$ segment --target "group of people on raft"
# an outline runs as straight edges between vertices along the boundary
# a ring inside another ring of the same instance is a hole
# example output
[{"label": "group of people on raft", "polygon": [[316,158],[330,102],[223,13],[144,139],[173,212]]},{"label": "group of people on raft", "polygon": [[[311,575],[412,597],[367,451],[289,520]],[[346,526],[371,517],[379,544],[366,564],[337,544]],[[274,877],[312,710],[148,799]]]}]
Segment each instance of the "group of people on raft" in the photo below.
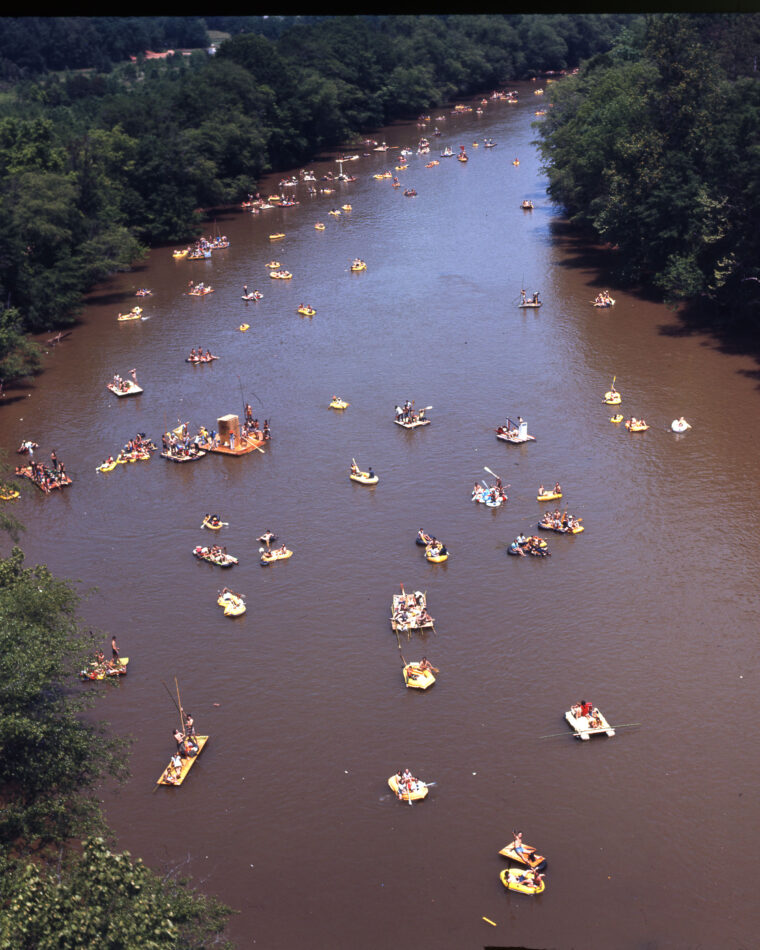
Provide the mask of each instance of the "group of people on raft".
[{"label": "group of people on raft", "polygon": [[416,541],[420,546],[425,546],[426,554],[435,557],[442,556],[448,554],[448,550],[445,544],[437,539],[435,536],[428,535],[422,528],[418,532]]},{"label": "group of people on raft", "polygon": [[125,662],[121,661],[115,635],[111,639],[112,655],[111,659],[106,660],[103,650],[99,649],[95,651],[94,658],[89,667],[80,671],[79,677],[83,680],[98,680],[102,679],[106,676],[116,676],[126,674],[127,667]]},{"label": "group of people on raft", "polygon": [[395,421],[406,424],[425,421],[425,407],[416,412],[413,409],[413,402],[406,400],[403,406],[396,405],[395,410]]},{"label": "group of people on raft", "polygon": [[225,546],[215,544],[210,546],[204,546],[198,545],[194,548],[193,553],[198,559],[205,560],[216,564],[222,567],[226,567],[234,565],[238,563],[238,559],[228,553]]},{"label": "group of people on raft", "polygon": [[154,451],[158,448],[153,441],[147,438],[144,433],[138,433],[134,438],[127,441],[122,447],[118,453],[116,458],[110,456],[102,462],[102,468],[116,463],[129,462],[139,460],[147,460],[150,456],[150,452]]},{"label": "group of people on raft", "polygon": [[188,295],[198,296],[202,296],[207,294],[213,292],[213,288],[209,285],[209,287],[202,282],[196,284],[191,280],[189,283]]},{"label": "group of people on raft", "polygon": [[112,381],[109,388],[120,392],[129,392],[130,390],[138,385],[136,373],[136,369],[132,369],[130,372],[131,380],[123,378],[118,374],[114,374]]},{"label": "group of people on raft", "polygon": [[203,348],[199,346],[196,350],[194,346],[186,360],[187,362],[194,363],[201,363],[210,362],[218,358],[210,353],[211,352],[207,348],[204,356]]},{"label": "group of people on raft", "polygon": [[556,508],[553,512],[545,512],[542,516],[540,523],[541,527],[549,528],[562,533],[571,532],[576,529],[581,527],[581,519],[568,515],[567,510],[563,512]]},{"label": "group of people on raft", "polygon": [[182,777],[183,759],[194,758],[200,751],[197,740],[193,717],[190,713],[183,713],[184,732],[177,728],[173,731],[173,737],[176,743],[176,752],[172,757],[170,763],[162,777],[163,781],[169,784],[174,784]]},{"label": "group of people on raft", "polygon": [[583,718],[588,719],[589,727],[593,729],[598,728],[604,728],[599,711],[593,704],[582,699],[580,702],[573,703],[570,708],[571,713],[575,719]]},{"label": "group of people on raft", "polygon": [[535,305],[540,305],[539,292],[535,292],[529,300],[527,297],[526,291],[523,288],[521,291],[521,304],[524,305],[530,304]]},{"label": "group of people on raft", "polygon": [[65,486],[72,484],[72,480],[66,473],[64,463],[58,459],[56,453],[52,450],[50,458],[52,464],[48,467],[32,459],[27,466],[16,466],[14,474],[18,476],[29,478],[32,482],[46,494],[55,489],[60,489]]},{"label": "group of people on raft", "polygon": [[594,302],[595,306],[600,307],[609,307],[613,305],[614,301],[607,290],[600,292],[596,297]]},{"label": "group of people on raft", "polygon": [[500,478],[497,478],[494,486],[489,488],[487,485],[482,485],[478,482],[475,483],[472,490],[472,500],[479,503],[483,503],[493,506],[497,506],[509,500]]},{"label": "group of people on raft", "polygon": [[435,619],[427,612],[425,595],[420,590],[409,594],[403,593],[394,597],[392,608],[392,621],[401,627],[408,629],[433,624]]},{"label": "group of people on raft", "polygon": [[420,790],[425,784],[412,775],[409,769],[404,769],[397,772],[395,776],[396,792],[398,798],[403,799],[404,795],[410,795]]},{"label": "group of people on raft", "polygon": [[201,453],[200,445],[203,440],[200,433],[193,438],[190,437],[186,425],[184,425],[182,435],[178,435],[174,432],[162,433],[162,453],[165,457],[185,459],[199,457]]},{"label": "group of people on raft", "polygon": [[510,545],[508,551],[509,554],[523,557],[529,555],[541,557],[550,556],[547,543],[541,538],[537,536],[526,536],[520,533],[517,537]]}]

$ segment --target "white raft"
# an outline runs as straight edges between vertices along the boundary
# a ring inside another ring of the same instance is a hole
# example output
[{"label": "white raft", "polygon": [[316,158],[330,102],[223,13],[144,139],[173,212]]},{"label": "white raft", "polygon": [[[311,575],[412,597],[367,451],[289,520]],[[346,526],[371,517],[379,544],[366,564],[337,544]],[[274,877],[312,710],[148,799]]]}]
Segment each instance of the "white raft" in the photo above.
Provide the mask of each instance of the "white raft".
[{"label": "white raft", "polygon": [[582,740],[587,741],[593,735],[605,734],[612,738],[615,734],[615,731],[596,707],[593,711],[602,724],[600,727],[592,728],[590,718],[582,716],[576,718],[570,709],[565,714],[565,718],[577,736]]}]

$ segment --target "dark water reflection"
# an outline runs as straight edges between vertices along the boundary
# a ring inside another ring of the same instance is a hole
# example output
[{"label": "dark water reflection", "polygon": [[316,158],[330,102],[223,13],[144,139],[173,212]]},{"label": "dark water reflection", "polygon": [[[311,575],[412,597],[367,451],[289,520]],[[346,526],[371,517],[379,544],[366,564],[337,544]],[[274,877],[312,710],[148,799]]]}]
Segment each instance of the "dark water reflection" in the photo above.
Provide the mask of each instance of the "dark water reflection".
[{"label": "dark water reflection", "polygon": [[[757,510],[751,499],[759,451],[749,424],[758,400],[751,359],[720,354],[699,338],[662,335],[675,318],[664,308],[609,287],[618,304],[609,312],[589,306],[604,280],[552,231],[556,221],[532,145],[534,98],[526,86],[519,106],[489,104],[483,117],[446,115],[430,159],[445,145],[468,145],[468,165],[445,159],[429,170],[415,154],[400,179],[419,193],[413,200],[370,176],[398,164],[396,151],[352,163],[360,181],[314,199],[298,188],[301,205],[256,216],[229,212],[215,222],[233,243],[209,262],[174,262],[168,249],[154,251],[145,266],[98,289],[78,330],[54,351],[30,395],[2,410],[3,444],[12,451],[24,436],[62,457],[77,483],[60,497],[44,498],[31,488],[18,504],[29,559],[99,587],[83,608],[88,621],[115,633],[132,662],[130,676],[97,707],[117,731],[135,735],[130,783],[105,797],[119,843],[158,867],[185,859],[198,881],[242,912],[231,927],[241,946],[379,948],[414,936],[423,947],[750,947],[760,922],[753,898],[758,766],[741,742],[757,715]],[[241,407],[241,389],[275,433],[267,454],[174,466],[157,457],[101,475],[94,468],[139,429],[155,437],[179,419],[207,423]],[[402,647],[407,660],[426,652],[442,672],[429,695],[406,690],[387,608],[398,583],[426,590],[438,633]],[[506,558],[505,545],[538,519],[537,486],[558,479],[587,532],[577,537],[549,536],[551,559]],[[161,683],[176,677],[199,727],[212,738],[182,790],[153,789],[168,756],[176,715]],[[549,858],[548,890],[537,900],[506,893],[498,879],[501,848],[517,825]],[[615,723],[642,722],[611,740],[538,739],[564,730],[563,710],[583,693]],[[191,559],[202,515],[214,509],[230,524],[220,539],[242,563],[227,574]],[[436,784],[426,802],[411,808],[391,799],[386,776],[406,765]],[[468,500],[486,465],[511,484],[509,505],[493,512]],[[625,412],[646,418],[653,428],[637,437],[612,424],[600,398],[616,374]],[[391,424],[393,405],[407,397],[432,408],[432,426],[410,434]],[[291,561],[261,569],[254,538],[269,526],[296,551]],[[492,430],[507,415],[523,414],[538,441],[519,448],[498,443]],[[453,554],[445,565],[427,565],[413,539],[420,526],[444,539]],[[136,366],[144,395],[118,401],[104,388],[111,375]],[[247,615],[226,620],[214,601],[224,582],[247,596]],[[116,323],[141,284],[154,288],[141,323]],[[346,478],[351,457],[380,474],[379,485],[369,491]],[[389,145],[413,145],[422,133],[413,124],[383,130]],[[520,287],[541,290],[545,305],[537,314],[516,309]],[[191,367],[183,359],[199,343],[222,357],[211,366]],[[295,274],[291,282],[269,280],[265,264],[273,255]],[[190,279],[216,287],[206,300],[183,296]],[[683,437],[669,432],[670,420],[684,413],[694,428]],[[244,282],[266,295],[257,305],[239,300]],[[333,393],[352,403],[342,415],[326,409]],[[326,212],[347,200],[354,210],[335,219]],[[361,275],[347,271],[355,255],[369,263]],[[313,320],[295,315],[300,302],[317,308]]]}]

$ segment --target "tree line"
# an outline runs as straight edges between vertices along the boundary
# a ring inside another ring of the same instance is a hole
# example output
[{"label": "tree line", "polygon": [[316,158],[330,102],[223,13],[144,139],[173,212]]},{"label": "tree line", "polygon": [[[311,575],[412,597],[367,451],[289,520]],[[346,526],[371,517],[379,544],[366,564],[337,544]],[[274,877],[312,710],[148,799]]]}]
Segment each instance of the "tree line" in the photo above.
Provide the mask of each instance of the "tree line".
[{"label": "tree line", "polygon": [[194,18],[5,18],[0,39],[0,63],[5,80],[0,98],[0,354],[0,380],[9,381],[35,370],[40,356],[25,334],[63,326],[74,320],[84,292],[108,274],[128,267],[151,245],[188,239],[199,230],[200,209],[238,201],[254,190],[262,173],[301,164],[326,147],[345,143],[359,132],[437,107],[453,97],[503,85],[509,79],[573,67],[584,58],[606,51],[622,28],[637,17],[592,15],[274,17],[208,19],[236,31],[212,58],[203,48],[189,56],[114,65],[113,59],[169,42],[207,44],[207,24]]},{"label": "tree line", "polygon": [[756,160],[760,145],[760,16],[752,14],[663,14],[644,17],[622,30],[609,51],[588,59],[577,75],[551,87],[552,106],[539,132],[552,198],[565,207],[571,219],[614,248],[614,262],[620,282],[653,287],[666,301],[689,301],[702,320],[716,327],[753,328],[760,299],[760,234],[756,224],[760,199],[760,166]]}]

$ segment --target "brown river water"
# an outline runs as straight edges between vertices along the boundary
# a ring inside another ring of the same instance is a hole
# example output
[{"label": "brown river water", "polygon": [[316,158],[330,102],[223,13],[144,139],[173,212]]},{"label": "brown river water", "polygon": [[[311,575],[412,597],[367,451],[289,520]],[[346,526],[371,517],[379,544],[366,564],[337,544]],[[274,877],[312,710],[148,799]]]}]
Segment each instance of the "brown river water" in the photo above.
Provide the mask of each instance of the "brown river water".
[{"label": "brown river water", "polygon": [[[760,921],[755,895],[760,763],[745,740],[758,716],[757,592],[759,519],[753,497],[760,447],[748,423],[760,406],[753,359],[723,354],[708,338],[664,332],[678,321],[667,308],[609,287],[617,306],[601,311],[589,305],[604,280],[547,199],[534,138],[534,86],[523,84],[519,106],[489,102],[482,117],[472,113],[381,130],[376,139],[411,148],[427,133],[433,148],[397,175],[419,195],[412,199],[371,176],[399,164],[397,150],[361,158],[345,167],[360,179],[324,197],[293,189],[301,205],[254,215],[229,210],[215,220],[233,244],[206,262],[175,262],[166,247],[93,293],[79,328],[51,353],[32,388],[6,395],[0,418],[9,459],[22,438],[34,439],[44,460],[54,448],[76,483],[46,498],[28,483],[13,511],[24,521],[27,558],[97,590],[82,605],[86,622],[117,636],[131,673],[105,695],[95,707],[117,733],[134,736],[130,780],[103,796],[118,843],[160,870],[182,863],[198,884],[239,910],[229,930],[241,947],[289,948],[576,948],[755,947]],[[274,434],[264,453],[177,466],[158,457],[100,475],[95,467],[139,430],[155,438],[179,420],[214,426],[218,416],[242,410],[241,390]],[[563,507],[584,519],[585,534],[547,535],[551,558],[507,558],[506,544],[538,521],[537,487],[558,480],[564,485]],[[176,678],[199,732],[212,738],[181,789],[156,788],[178,717],[164,687]],[[516,827],[548,858],[546,893],[532,898],[504,890],[499,852]],[[398,646],[389,624],[390,600],[400,585],[426,591],[437,631]],[[592,700],[619,729],[615,737],[576,741],[562,717],[572,700]],[[214,537],[241,561],[228,572],[194,560],[190,550],[213,539],[198,527],[209,510],[230,524]],[[496,511],[470,502],[471,487],[486,465],[510,485],[508,503]],[[433,785],[427,800],[410,807],[392,797],[386,778],[406,766]],[[400,651],[409,661],[426,654],[442,672],[427,693],[404,688]],[[615,375],[624,413],[646,418],[652,428],[635,436],[608,421],[614,410],[601,402]],[[261,568],[255,537],[270,527],[295,553],[289,561]],[[393,406],[408,398],[430,408],[431,426],[407,432],[393,424]],[[413,540],[419,527],[445,540],[452,555],[444,565],[428,565]],[[496,441],[494,427],[520,414],[537,440],[518,447]],[[143,395],[119,401],[105,389],[112,375],[136,368]],[[247,614],[230,620],[215,603],[225,583],[246,596]],[[351,458],[380,475],[374,489],[348,481]],[[471,159],[424,168],[447,145],[462,145]],[[290,282],[269,280],[265,263],[274,256],[295,275]],[[195,368],[184,358],[199,343],[221,359]],[[538,313],[517,309],[521,286],[546,301]],[[183,295],[190,279],[216,287],[205,300]],[[141,302],[147,319],[120,325],[115,316]],[[243,283],[265,294],[256,305],[240,301]],[[680,436],[668,428],[683,413],[694,428]],[[334,393],[351,402],[343,414],[326,408]],[[318,177],[337,166],[331,158],[312,165]],[[311,320],[295,314],[301,302],[317,309]],[[369,266],[357,275],[347,268],[357,255]],[[347,201],[354,209],[336,218],[327,213]],[[140,285],[155,291],[145,302],[133,297]]]}]

